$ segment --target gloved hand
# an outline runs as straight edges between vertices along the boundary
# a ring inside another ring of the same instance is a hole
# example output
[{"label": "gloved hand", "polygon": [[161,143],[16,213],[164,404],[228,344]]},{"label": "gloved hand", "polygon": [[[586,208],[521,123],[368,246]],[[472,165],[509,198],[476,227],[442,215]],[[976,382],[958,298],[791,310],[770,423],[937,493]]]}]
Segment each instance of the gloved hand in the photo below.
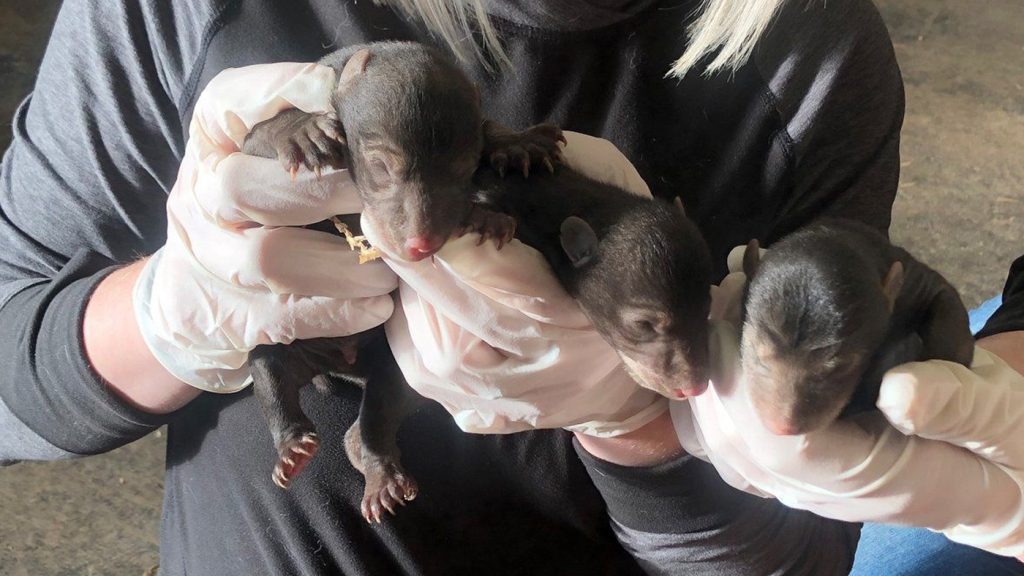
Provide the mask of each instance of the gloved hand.
[{"label": "gloved hand", "polygon": [[[891,425],[905,434],[949,443],[961,447],[998,466],[1024,490],[1024,377],[994,353],[976,346],[971,368],[948,362],[920,362],[901,365],[889,371],[884,378],[877,405]],[[1005,553],[1024,561],[1024,547],[1019,543],[1024,537],[1019,527],[1009,536],[1018,544],[1006,548]]]},{"label": "gloved hand", "polygon": [[948,362],[934,361],[907,364],[890,370],[883,379],[878,405],[881,411],[864,413],[803,436],[776,436],[762,424],[750,404],[739,360],[739,313],[745,277],[739,270],[742,247],[730,254],[730,273],[713,292],[712,384],[704,395],[673,404],[671,410],[678,437],[686,450],[710,461],[729,484],[752,493],[777,498],[790,507],[808,510],[823,516],[850,521],[870,521],[925,527],[942,532],[954,541],[1015,557],[1024,552],[1024,392],[1024,378],[995,356],[977,347],[972,369]]},{"label": "gloved hand", "polygon": [[317,65],[284,63],[227,70],[215,77],[196,102],[184,158],[167,204],[168,236],[166,244],[149,260],[132,294],[140,328],[149,348],[166,369],[184,382],[208,391],[233,393],[248,381],[247,354],[254,346],[309,338],[350,335],[381,324],[391,315],[397,279],[382,261],[360,265],[344,239],[295,226],[311,224],[339,214],[358,213],[362,207],[347,171],[328,171],[320,178],[304,170],[294,180],[278,161],[247,156],[238,150],[251,127],[292,106],[308,112],[327,112],[336,76],[331,68]]},{"label": "gloved hand", "polygon": [[[390,345],[410,385],[424,396],[437,401],[448,410],[463,430],[482,433],[508,433],[534,428],[565,428],[593,435],[612,436],[634,430],[665,411],[667,405],[661,397],[636,385],[623,370],[618,357],[591,325],[573,299],[564,291],[539,252],[515,240],[498,251],[491,241],[477,247],[477,236],[473,234],[449,241],[433,259],[414,263],[384,255],[401,278],[399,309],[386,325]],[[610,142],[580,134],[566,132],[565,162],[584,174],[639,194],[651,194],[634,168]],[[363,231],[373,244],[375,232],[364,217]]]}]

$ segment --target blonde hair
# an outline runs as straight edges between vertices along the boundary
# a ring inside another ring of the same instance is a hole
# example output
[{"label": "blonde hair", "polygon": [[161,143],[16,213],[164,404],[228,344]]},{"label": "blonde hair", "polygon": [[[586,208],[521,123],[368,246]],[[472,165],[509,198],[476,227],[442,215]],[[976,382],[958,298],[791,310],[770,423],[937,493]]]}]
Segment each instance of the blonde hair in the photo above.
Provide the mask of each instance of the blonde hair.
[{"label": "blonde hair", "polygon": [[744,65],[750,57],[758,41],[770,26],[785,0],[703,0],[696,12],[696,17],[687,28],[689,42],[685,51],[673,64],[667,75],[682,78],[701,61],[710,56],[715,56],[703,69],[705,76],[721,71],[734,72]]},{"label": "blonde hair", "polygon": [[[734,72],[747,62],[753,52],[755,45],[767,30],[786,0],[702,0],[687,28],[690,38],[686,50],[673,64],[666,76],[682,78],[704,60],[714,55],[713,59],[703,67],[702,73],[708,75],[721,71]],[[511,63],[501,44],[499,36],[489,20],[481,0],[375,0],[375,3],[392,5],[419,19],[446,43],[460,60],[476,59],[490,71],[497,67],[509,67]]]}]

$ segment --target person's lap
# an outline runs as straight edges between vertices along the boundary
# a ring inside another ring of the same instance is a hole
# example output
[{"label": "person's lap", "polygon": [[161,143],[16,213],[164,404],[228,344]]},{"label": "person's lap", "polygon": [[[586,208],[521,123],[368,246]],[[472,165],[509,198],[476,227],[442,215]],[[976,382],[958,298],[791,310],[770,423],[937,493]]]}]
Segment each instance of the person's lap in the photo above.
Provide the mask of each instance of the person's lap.
[{"label": "person's lap", "polygon": [[912,528],[866,523],[862,529],[851,576],[1015,576],[1024,575],[1024,564],[1013,558],[999,556],[971,547],[952,542],[942,535],[922,528]]},{"label": "person's lap", "polygon": [[977,334],[1002,303],[1002,298],[1000,294],[983,303],[976,308],[969,311],[969,318],[971,333]]}]

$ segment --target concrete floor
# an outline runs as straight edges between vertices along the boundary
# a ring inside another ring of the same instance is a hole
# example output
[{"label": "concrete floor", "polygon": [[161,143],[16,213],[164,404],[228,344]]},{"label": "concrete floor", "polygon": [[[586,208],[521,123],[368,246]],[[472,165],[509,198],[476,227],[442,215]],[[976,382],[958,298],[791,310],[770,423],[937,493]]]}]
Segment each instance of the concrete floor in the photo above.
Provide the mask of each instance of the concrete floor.
[{"label": "concrete floor", "polygon": [[895,207],[892,233],[893,239],[945,274],[962,293],[968,307],[977,305],[1001,289],[1010,260],[1024,253],[1024,74],[1024,3],[1016,0],[885,0],[879,2],[891,31],[906,84],[907,110],[903,133],[901,186]]},{"label": "concrete floor", "polygon": [[[1018,0],[878,0],[892,33],[906,83],[908,103],[903,142],[903,174],[892,232],[894,239],[946,274],[962,292],[968,305],[975,306],[1000,290],[1010,261],[1024,252],[1024,30],[1024,3]],[[162,487],[163,439],[157,434],[106,455],[70,462],[20,465],[0,471],[0,574],[15,576],[50,574],[139,574],[156,564]],[[18,99],[28,91],[57,2],[53,0],[0,0],[0,118],[9,119]],[[6,125],[0,126],[0,147],[6,147],[9,131]]]}]

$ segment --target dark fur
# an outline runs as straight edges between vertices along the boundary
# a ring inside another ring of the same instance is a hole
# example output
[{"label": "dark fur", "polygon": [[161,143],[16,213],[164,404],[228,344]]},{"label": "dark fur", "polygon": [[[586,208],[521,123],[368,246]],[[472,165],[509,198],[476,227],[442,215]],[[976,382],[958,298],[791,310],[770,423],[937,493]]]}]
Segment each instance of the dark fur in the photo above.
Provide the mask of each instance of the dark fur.
[{"label": "dark fur", "polygon": [[[547,124],[516,133],[481,118],[478,91],[458,68],[435,51],[419,44],[389,42],[345,48],[321,60],[338,72],[333,115],[312,115],[291,109],[255,126],[243,144],[244,153],[280,159],[287,169],[348,168],[364,205],[364,215],[374,220],[390,252],[404,254],[410,240],[422,239],[427,248],[415,256],[427,257],[456,231],[476,227],[469,217],[483,214],[473,203],[472,177],[483,156],[503,169],[508,165],[525,171],[533,161],[552,167],[556,159],[561,131]],[[314,426],[299,405],[299,389],[311,381],[324,390],[329,376],[365,386],[359,418],[346,435],[346,450],[354,466],[365,474],[367,483],[362,506],[365,518],[379,522],[385,509],[393,513],[395,507],[417,496],[416,483],[402,468],[395,438],[400,421],[421,399],[407,386],[390,351],[381,327],[353,337],[296,341],[289,345],[258,346],[250,356],[254,387],[280,456],[272,478],[280,487],[287,487],[312,457],[319,445]],[[490,216],[491,234],[508,234],[509,218]],[[349,219],[348,225],[358,233],[358,220]],[[359,357],[351,364],[344,358]]]},{"label": "dark fur", "polygon": [[[757,266],[746,290],[742,350],[753,405],[768,426],[781,433],[805,433],[820,428],[837,418],[874,407],[882,375],[888,368],[907,361],[940,359],[969,364],[974,351],[966,311],[956,291],[942,276],[868,226],[851,221],[826,220],[779,240]],[[885,288],[887,277],[896,291],[888,298]]]},{"label": "dark fur", "polygon": [[[245,152],[281,159],[288,168],[349,167],[363,202],[366,216],[373,218],[390,252],[401,253],[403,239],[420,236],[447,238],[449,234],[473,230],[504,244],[518,223],[517,237],[541,251],[571,295],[578,300],[599,331],[633,367],[637,380],[667,395],[702,391],[707,377],[707,318],[711,269],[706,245],[694,226],[677,207],[595,182],[565,168],[555,171],[560,131],[546,124],[517,133],[480,118],[476,92],[455,68],[427,48],[411,44],[370,45],[371,56],[363,74],[347,84],[342,71],[336,104],[337,127],[325,118],[289,111],[255,127],[245,143]],[[345,436],[349,459],[368,477],[363,507],[368,520],[415,496],[416,485],[401,468],[395,438],[399,424],[419,398],[407,387],[379,329],[355,337],[309,341],[257,348],[251,357],[255,386],[281,456],[275,478],[291,479],[300,469],[288,465],[298,457],[294,446],[314,430],[298,404],[298,389],[311,380],[322,383],[326,374],[366,385],[359,420]],[[393,151],[388,171],[402,186],[384,189],[372,163],[382,159],[369,147],[382,141]],[[323,60],[341,72],[362,48],[354,46]],[[344,348],[358,347],[360,360],[354,366],[339,366]],[[524,180],[533,163],[547,167]],[[469,182],[482,157],[487,165]],[[502,177],[509,166],[524,173]]]},{"label": "dark fur", "polygon": [[[637,196],[615,187],[593,181],[564,166],[554,174],[541,173],[527,180],[516,174],[500,180],[492,170],[483,169],[477,175],[481,203],[491,209],[512,215],[518,223],[516,237],[541,252],[562,284],[579,303],[597,329],[623,358],[643,367],[632,369],[633,376],[643,385],[669,396],[677,396],[679,389],[691,394],[701,392],[707,380],[707,322],[711,268],[707,246],[697,229],[676,206],[664,201]],[[566,219],[579,218],[594,234],[583,238],[567,238]],[[587,252],[585,262],[574,262],[573,250]]]}]

